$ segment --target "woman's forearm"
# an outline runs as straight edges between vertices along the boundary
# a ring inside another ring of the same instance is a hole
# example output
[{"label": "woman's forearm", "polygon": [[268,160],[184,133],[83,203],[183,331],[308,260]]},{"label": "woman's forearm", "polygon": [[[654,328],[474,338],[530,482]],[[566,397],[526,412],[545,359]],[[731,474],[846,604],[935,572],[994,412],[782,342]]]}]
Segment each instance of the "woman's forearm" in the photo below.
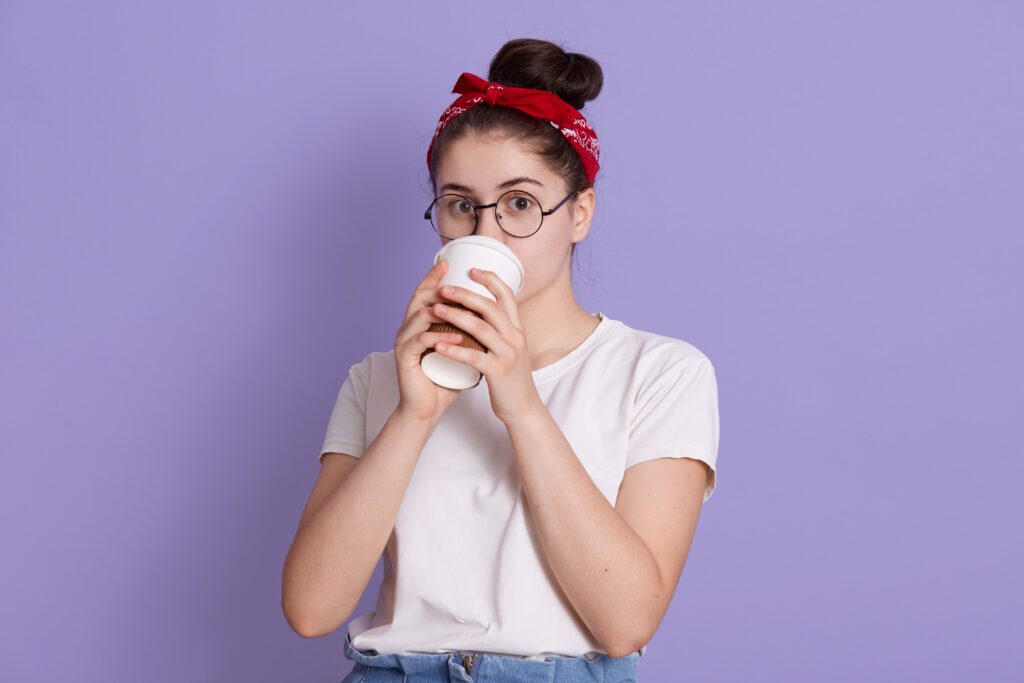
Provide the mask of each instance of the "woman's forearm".
[{"label": "woman's forearm", "polygon": [[573,451],[557,423],[543,405],[517,421],[506,424],[531,512],[547,559],[562,589],[589,630],[611,656],[627,656],[644,644],[657,626],[659,595],[662,591],[660,572],[656,561],[644,542],[619,514],[599,490]]},{"label": "woman's forearm", "polygon": [[313,637],[327,634],[337,629],[354,611],[393,530],[399,509],[421,452],[437,423],[405,419],[394,412],[381,431],[342,481],[297,533],[286,558],[282,577],[282,604],[289,621],[302,636]]}]

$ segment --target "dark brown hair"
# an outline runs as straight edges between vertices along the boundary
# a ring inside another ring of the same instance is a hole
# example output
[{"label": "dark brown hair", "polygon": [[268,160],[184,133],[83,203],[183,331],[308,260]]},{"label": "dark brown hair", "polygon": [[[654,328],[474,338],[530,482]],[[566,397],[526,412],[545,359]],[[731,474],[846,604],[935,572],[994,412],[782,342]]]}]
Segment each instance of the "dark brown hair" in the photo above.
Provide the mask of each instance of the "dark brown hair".
[{"label": "dark brown hair", "polygon": [[[580,111],[586,102],[596,98],[603,86],[603,71],[596,61],[582,54],[567,52],[551,42],[535,39],[514,39],[502,46],[492,59],[487,80],[507,86],[545,90],[553,93]],[[583,165],[575,149],[557,129],[545,121],[509,107],[477,105],[453,119],[436,140],[430,159],[430,176],[436,192],[435,173],[447,143],[470,133],[502,134],[531,145],[542,159],[565,179],[568,189],[576,193],[592,185],[587,180]]]}]

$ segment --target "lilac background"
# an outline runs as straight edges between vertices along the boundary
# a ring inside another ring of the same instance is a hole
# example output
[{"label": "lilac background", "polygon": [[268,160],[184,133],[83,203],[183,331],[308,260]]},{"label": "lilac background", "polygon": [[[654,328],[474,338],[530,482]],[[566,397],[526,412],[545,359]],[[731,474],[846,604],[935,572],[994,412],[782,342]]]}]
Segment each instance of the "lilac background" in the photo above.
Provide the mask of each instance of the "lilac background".
[{"label": "lilac background", "polygon": [[[588,111],[603,149],[596,221],[575,276],[580,303],[638,328],[687,339],[713,359],[719,382],[722,437],[718,489],[706,507],[674,601],[640,668],[644,681],[1006,681],[1021,671],[1024,600],[1019,586],[1021,441],[1010,421],[1021,414],[1022,43],[1020,2],[701,2],[670,9],[659,3],[451,3],[5,2],[0,5],[0,526],[0,679],[7,681],[339,681],[352,665],[341,654],[345,629],[305,641],[290,630],[280,610],[281,567],[313,481],[329,412],[349,366],[371,350],[389,350],[406,304],[438,245],[420,215],[428,202],[425,146],[459,72],[484,74],[493,52],[509,37],[540,36],[594,56],[605,67],[606,89]],[[356,614],[372,609],[378,575]]]}]

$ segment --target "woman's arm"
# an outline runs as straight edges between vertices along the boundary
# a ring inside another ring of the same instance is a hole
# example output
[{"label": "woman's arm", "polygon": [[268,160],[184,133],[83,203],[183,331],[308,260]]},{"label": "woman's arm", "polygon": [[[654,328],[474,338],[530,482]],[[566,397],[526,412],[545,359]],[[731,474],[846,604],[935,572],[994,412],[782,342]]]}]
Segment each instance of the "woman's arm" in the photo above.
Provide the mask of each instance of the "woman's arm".
[{"label": "woman's arm", "polygon": [[437,351],[479,370],[486,377],[493,413],[506,425],[530,508],[549,564],[568,599],[598,642],[610,655],[625,656],[645,645],[654,634],[668,607],[694,533],[703,497],[707,470],[705,464],[688,458],[656,458],[628,467],[613,508],[589,476],[539,396],[533,380],[525,330],[519,318],[515,294],[493,271],[471,272],[470,277],[488,287],[495,301],[460,287],[440,290],[441,295],[477,312],[481,318],[458,308],[433,307],[436,315],[471,334],[489,349],[487,353],[462,347],[437,345]]},{"label": "woman's arm", "polygon": [[566,595],[592,634],[611,656],[620,657],[630,654],[649,642],[667,610],[686,559],[701,507],[706,477],[706,464],[690,459],[660,458],[635,465],[626,471],[614,508],[593,482],[550,413],[543,405],[506,423],[526,495],[549,564]]},{"label": "woman's arm", "polygon": [[334,490],[300,527],[286,557],[282,580],[282,608],[289,623],[296,632],[308,639],[333,632],[352,614],[387,544],[417,461],[423,448],[437,424],[437,420],[419,420],[403,417],[396,409],[376,438]]}]

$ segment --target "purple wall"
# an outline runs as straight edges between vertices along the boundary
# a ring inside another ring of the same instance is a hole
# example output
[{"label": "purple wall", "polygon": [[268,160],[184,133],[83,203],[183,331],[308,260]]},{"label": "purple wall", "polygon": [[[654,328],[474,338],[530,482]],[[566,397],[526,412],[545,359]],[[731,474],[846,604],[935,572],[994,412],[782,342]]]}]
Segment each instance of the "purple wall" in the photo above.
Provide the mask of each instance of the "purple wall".
[{"label": "purple wall", "polygon": [[[1020,673],[1024,602],[1019,585],[1022,446],[1010,423],[1022,408],[1022,51],[1019,2],[704,2],[669,11],[659,3],[255,3],[7,2],[0,7],[0,526],[1,533],[0,678],[5,681],[339,681],[351,665],[341,652],[345,630],[309,641],[291,632],[280,609],[281,566],[318,469],[316,459],[333,402],[350,364],[391,344],[409,298],[438,245],[421,215],[429,200],[424,154],[435,123],[461,71],[484,75],[492,53],[509,37],[542,36],[596,57],[606,70],[606,90],[587,110],[603,144],[598,212],[575,278],[581,304],[638,328],[686,339],[710,355],[719,380],[722,431],[718,489],[705,508],[674,602],[640,666],[644,681],[997,681]],[[376,577],[358,613],[372,608]]]}]

